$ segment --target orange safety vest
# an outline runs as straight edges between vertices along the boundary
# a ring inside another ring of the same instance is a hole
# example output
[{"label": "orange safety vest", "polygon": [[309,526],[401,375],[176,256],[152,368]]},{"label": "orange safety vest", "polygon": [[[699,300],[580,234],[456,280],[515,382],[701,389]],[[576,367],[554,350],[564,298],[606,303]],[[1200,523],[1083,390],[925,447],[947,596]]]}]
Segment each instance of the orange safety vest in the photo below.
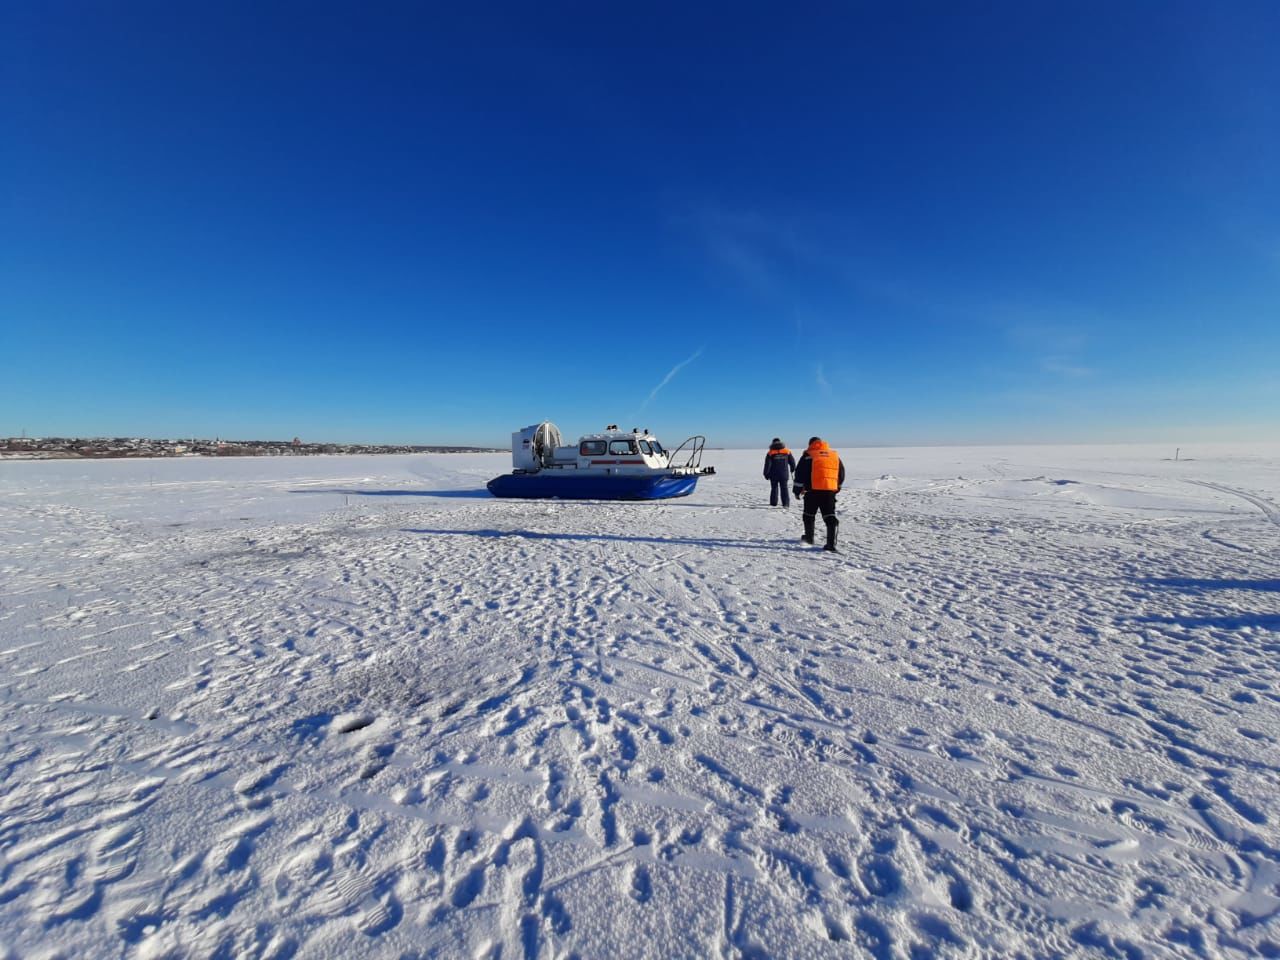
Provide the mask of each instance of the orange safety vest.
[{"label": "orange safety vest", "polygon": [[839,487],[839,475],[840,461],[838,453],[830,449],[827,444],[823,442],[809,447],[807,452],[812,462],[809,489],[816,491],[836,491]]},{"label": "orange safety vest", "polygon": [[779,449],[775,449],[771,448],[767,450],[767,456],[788,456],[792,453],[788,448],[784,447]]}]

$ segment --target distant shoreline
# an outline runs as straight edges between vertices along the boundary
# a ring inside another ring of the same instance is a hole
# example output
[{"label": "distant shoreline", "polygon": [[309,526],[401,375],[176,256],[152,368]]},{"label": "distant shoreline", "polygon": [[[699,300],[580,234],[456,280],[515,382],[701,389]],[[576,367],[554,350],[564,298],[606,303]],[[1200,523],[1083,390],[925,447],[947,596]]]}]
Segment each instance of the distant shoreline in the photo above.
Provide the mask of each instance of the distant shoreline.
[{"label": "distant shoreline", "polygon": [[492,453],[507,452],[504,448],[458,445],[304,443],[297,439],[290,441],[266,440],[178,440],[139,438],[0,438],[0,460],[89,460],[112,459],[166,459],[200,457],[263,457],[338,455],[395,455],[431,453]]}]

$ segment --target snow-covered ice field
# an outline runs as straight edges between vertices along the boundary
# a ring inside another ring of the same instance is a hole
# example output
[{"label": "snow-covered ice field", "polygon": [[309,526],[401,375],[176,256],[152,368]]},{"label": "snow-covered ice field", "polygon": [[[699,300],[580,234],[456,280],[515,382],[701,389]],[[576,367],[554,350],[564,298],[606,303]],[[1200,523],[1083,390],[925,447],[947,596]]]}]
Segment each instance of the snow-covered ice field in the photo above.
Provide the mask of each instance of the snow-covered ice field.
[{"label": "snow-covered ice field", "polygon": [[1280,956],[1280,446],[1182,449],[1129,447],[848,449],[839,557],[799,545],[799,510],[768,509],[761,451],[707,453],[720,472],[685,500],[643,504],[494,501],[482,482],[509,467],[509,455],[0,463],[0,957],[733,957]]}]

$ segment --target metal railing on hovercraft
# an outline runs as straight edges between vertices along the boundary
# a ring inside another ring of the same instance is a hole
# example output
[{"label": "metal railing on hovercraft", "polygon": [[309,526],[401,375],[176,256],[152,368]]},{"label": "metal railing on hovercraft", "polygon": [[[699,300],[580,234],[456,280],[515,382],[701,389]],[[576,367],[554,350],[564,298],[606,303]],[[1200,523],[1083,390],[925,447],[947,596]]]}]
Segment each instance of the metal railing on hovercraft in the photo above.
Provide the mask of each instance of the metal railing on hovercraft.
[{"label": "metal railing on hovercraft", "polygon": [[[702,467],[701,462],[706,440],[703,435],[696,435],[688,438],[668,456],[668,467],[680,475],[699,474],[697,475],[710,475],[716,473],[713,466]],[[679,459],[684,453],[684,462]]]}]

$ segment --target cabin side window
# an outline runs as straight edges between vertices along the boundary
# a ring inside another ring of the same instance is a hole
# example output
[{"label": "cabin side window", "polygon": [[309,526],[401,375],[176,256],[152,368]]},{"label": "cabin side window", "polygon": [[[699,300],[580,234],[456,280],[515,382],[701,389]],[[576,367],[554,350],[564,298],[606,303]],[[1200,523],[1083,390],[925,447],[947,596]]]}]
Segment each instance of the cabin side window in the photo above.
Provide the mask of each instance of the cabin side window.
[{"label": "cabin side window", "polygon": [[579,455],[586,457],[594,457],[604,455],[607,448],[607,443],[603,440],[584,440],[580,442]]},{"label": "cabin side window", "polygon": [[610,443],[609,448],[610,455],[633,455],[637,452],[635,442],[629,439],[627,440],[615,440]]},{"label": "cabin side window", "polygon": [[653,451],[651,445],[647,440],[642,439],[637,442],[641,452],[646,455],[652,455]]}]

